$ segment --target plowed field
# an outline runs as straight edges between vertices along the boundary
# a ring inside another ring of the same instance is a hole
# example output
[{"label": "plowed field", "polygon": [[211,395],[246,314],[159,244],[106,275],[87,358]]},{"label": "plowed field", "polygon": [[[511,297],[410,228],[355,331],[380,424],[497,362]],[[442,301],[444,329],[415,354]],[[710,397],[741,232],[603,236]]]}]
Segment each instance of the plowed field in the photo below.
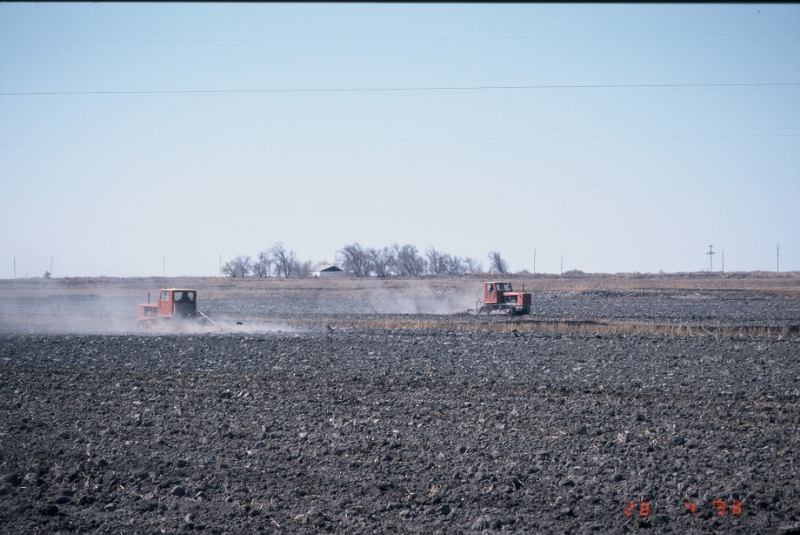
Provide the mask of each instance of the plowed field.
[{"label": "plowed field", "polygon": [[[800,533],[800,356],[800,338],[792,326],[800,323],[798,282],[766,288],[676,288],[670,280],[662,288],[539,289],[531,319],[478,318],[457,314],[474,300],[473,281],[448,283],[424,281],[425,288],[369,286],[357,281],[328,289],[301,281],[267,291],[254,286],[198,288],[201,308],[225,324],[223,332],[137,333],[133,327],[136,301],[146,283],[155,292],[163,281],[74,283],[72,287],[5,284],[0,289],[0,529],[7,533],[533,533]],[[380,302],[381,295],[420,312],[395,309],[356,311],[357,302]],[[451,315],[429,310],[449,294]],[[288,297],[312,292],[317,294],[287,304]]]}]

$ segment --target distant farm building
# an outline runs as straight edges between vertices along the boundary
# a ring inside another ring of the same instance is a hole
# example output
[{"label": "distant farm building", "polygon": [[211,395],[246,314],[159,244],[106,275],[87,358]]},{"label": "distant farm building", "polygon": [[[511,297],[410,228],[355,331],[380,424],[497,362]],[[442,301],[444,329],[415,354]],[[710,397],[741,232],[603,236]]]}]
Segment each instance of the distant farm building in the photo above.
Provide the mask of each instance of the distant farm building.
[{"label": "distant farm building", "polygon": [[320,265],[315,268],[311,273],[311,277],[323,277],[342,276],[343,270],[338,267],[334,265]]}]

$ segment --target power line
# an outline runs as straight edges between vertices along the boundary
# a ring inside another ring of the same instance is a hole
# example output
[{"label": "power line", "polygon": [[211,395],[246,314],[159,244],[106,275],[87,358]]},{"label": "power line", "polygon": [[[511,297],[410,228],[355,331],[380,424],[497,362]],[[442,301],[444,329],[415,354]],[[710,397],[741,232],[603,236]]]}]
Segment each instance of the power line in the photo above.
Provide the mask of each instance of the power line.
[{"label": "power line", "polygon": [[705,253],[709,256],[709,263],[710,261],[709,267],[709,271],[713,273],[713,255],[716,254],[713,250],[713,245],[709,245],[709,252]]},{"label": "power line", "polygon": [[795,36],[800,34],[796,32],[746,32],[744,33],[666,33],[644,34],[549,34],[518,36],[509,35],[489,36],[448,36],[394,37],[314,37],[239,39],[164,39],[142,40],[87,40],[65,41],[0,41],[0,45],[10,45],[53,44],[57,45],[70,44],[168,44],[191,43],[240,43],[297,42],[396,41],[437,41],[480,40],[531,40],[554,37],[571,39],[588,38],[619,38],[642,37],[743,37],[766,36]]},{"label": "power line", "polygon": [[[397,184],[363,185],[312,185],[290,186],[272,186],[260,185],[257,191],[332,191],[365,190],[378,191],[401,190],[460,190],[494,188],[519,189],[549,187],[637,187],[714,186],[781,185],[798,185],[797,181],[759,181],[737,182],[594,182],[570,182],[541,182],[498,184],[484,183],[462,184]],[[111,193],[121,193],[133,191],[139,191],[140,188],[127,186],[118,187],[80,187],[70,186],[51,188],[51,192],[81,192],[85,191]],[[6,188],[6,191],[22,191],[22,188]],[[749,256],[764,256],[755,253]]]},{"label": "power line", "polygon": [[287,143],[302,144],[329,143],[376,143],[399,142],[443,142],[506,141],[567,140],[601,140],[634,139],[722,139],[800,137],[800,134],[704,134],[690,135],[650,135],[568,136],[547,136],[475,137],[421,137],[389,138],[341,138],[319,139],[278,139],[256,140],[178,141],[119,141],[97,142],[93,141],[79,142],[0,143],[0,146],[115,146],[129,145],[133,146],[162,145],[246,145]]},{"label": "power line", "polygon": [[792,82],[784,83],[695,83],[673,84],[569,84],[502,86],[430,86],[408,87],[358,88],[298,88],[276,89],[180,90],[146,90],[62,91],[1,92],[0,96],[64,96],[87,95],[133,95],[156,94],[246,94],[311,93],[347,93],[457,91],[508,90],[569,89],[624,89],[647,88],[723,88],[746,87],[798,87],[800,83]]}]

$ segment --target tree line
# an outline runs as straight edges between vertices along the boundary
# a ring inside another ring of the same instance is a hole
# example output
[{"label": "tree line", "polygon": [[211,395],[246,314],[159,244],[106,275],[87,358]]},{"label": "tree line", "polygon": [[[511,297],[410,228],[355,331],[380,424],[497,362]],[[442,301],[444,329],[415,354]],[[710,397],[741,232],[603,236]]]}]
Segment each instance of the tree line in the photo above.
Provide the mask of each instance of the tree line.
[{"label": "tree line", "polygon": [[[417,277],[429,275],[460,275],[484,273],[483,263],[477,259],[449,254],[430,247],[422,254],[415,245],[401,245],[396,243],[382,248],[365,247],[356,242],[345,246],[337,252],[335,261],[344,272],[360,277]],[[250,276],[265,278],[273,276],[289,278],[305,278],[311,276],[312,270],[316,263],[309,261],[300,261],[294,250],[288,250],[280,241],[253,257],[246,255],[240,255],[222,266],[222,274],[232,278],[244,278]],[[488,272],[503,274],[509,273],[509,265],[499,252],[491,250],[486,257],[489,261]]]}]

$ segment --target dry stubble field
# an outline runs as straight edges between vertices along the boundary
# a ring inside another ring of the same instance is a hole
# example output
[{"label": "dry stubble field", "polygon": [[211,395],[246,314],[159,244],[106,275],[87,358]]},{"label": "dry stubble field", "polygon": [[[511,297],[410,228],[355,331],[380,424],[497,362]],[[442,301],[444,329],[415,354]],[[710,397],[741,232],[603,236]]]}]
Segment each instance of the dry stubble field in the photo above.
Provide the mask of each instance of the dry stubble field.
[{"label": "dry stubble field", "polygon": [[[531,277],[512,281],[534,292],[534,316],[478,318],[459,313],[474,306],[481,279],[290,281],[232,281],[217,279],[81,279],[0,281],[0,531],[26,533],[627,533],[800,533],[798,446],[800,442],[800,278],[796,275],[736,275]],[[196,286],[201,309],[223,325],[223,332],[140,333],[135,330],[135,305],[165,286]]]}]

